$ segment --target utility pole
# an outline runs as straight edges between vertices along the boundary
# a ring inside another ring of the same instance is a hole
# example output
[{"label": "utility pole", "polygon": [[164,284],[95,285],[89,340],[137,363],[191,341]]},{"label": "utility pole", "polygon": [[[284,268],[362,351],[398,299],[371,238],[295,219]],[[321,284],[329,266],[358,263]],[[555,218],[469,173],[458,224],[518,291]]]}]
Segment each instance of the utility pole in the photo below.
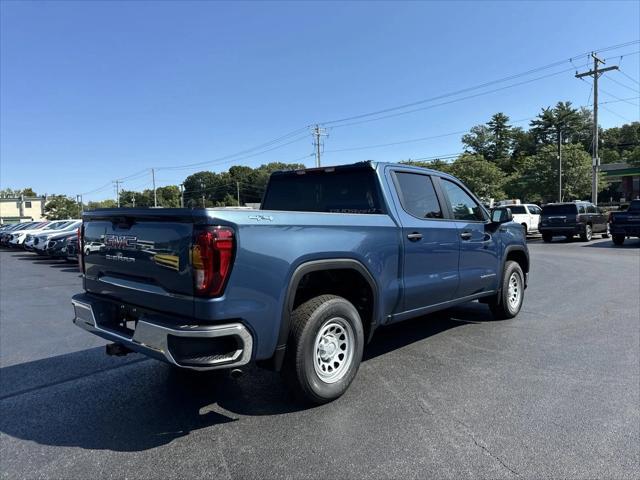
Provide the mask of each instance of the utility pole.
[{"label": "utility pole", "polygon": [[240,190],[239,181],[236,181],[237,189],[237,201],[239,207],[240,205]]},{"label": "utility pole", "polygon": [[562,154],[561,150],[562,142],[562,131],[559,126],[558,133],[558,147],[557,145],[558,150],[557,154],[559,165],[559,189],[558,202],[561,203],[562,201],[562,158],[561,154]]},{"label": "utility pole", "polygon": [[316,124],[312,132],[314,139],[314,144],[316,156],[316,167],[321,167],[321,150],[323,146],[322,142],[321,137],[327,137],[328,135],[325,128],[321,128]]},{"label": "utility pole", "polygon": [[82,195],[78,194],[80,195],[76,195],[76,200],[79,205],[82,214],[83,210],[83,202]]},{"label": "utility pole", "polygon": [[156,190],[155,173],[155,169],[153,168],[151,169],[152,177],[153,188],[154,198],[154,207],[157,207],[157,194]]},{"label": "utility pole", "polygon": [[120,184],[123,183],[121,180],[116,180],[112,182],[115,184],[116,192],[117,203],[117,207],[120,208]]},{"label": "utility pole", "polygon": [[134,191],[132,198],[132,204],[133,208],[135,208],[136,196],[135,198],[135,193]]},{"label": "utility pole", "polygon": [[202,197],[202,202],[203,208],[206,208],[205,199],[204,187],[204,183],[202,182],[201,181]]},{"label": "utility pole", "polygon": [[180,204],[181,208],[184,208],[184,184],[180,184],[181,199]]},{"label": "utility pole", "polygon": [[592,203],[597,206],[598,200],[598,172],[600,161],[598,154],[598,82],[599,76],[608,71],[617,70],[619,66],[612,66],[604,68],[599,68],[599,64],[605,64],[604,60],[598,58],[593,51],[591,54],[594,64],[593,69],[587,72],[581,73],[576,73],[575,77],[580,78],[588,76],[593,76],[593,106],[594,126],[592,156],[592,167],[593,171],[592,178]]}]

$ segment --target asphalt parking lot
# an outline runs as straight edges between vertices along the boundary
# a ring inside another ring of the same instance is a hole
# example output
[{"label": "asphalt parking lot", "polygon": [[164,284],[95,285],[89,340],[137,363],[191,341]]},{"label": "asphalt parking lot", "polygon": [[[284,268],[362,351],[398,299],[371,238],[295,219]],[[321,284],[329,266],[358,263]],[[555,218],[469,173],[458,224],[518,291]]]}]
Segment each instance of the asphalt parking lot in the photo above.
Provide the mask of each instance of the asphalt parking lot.
[{"label": "asphalt parking lot", "polygon": [[336,402],[318,408],[304,408],[290,399],[278,374],[252,368],[240,379],[174,372],[170,367],[136,354],[121,358],[106,357],[103,341],[72,325],[69,297],[82,288],[76,266],[16,251],[0,251],[0,468],[3,478],[506,478],[639,478],[640,468],[640,240],[628,240],[623,248],[614,248],[610,239],[590,242],[531,242],[532,270],[523,310],[515,320],[494,321],[486,306],[475,303],[379,331],[367,350],[358,376],[346,394]]}]

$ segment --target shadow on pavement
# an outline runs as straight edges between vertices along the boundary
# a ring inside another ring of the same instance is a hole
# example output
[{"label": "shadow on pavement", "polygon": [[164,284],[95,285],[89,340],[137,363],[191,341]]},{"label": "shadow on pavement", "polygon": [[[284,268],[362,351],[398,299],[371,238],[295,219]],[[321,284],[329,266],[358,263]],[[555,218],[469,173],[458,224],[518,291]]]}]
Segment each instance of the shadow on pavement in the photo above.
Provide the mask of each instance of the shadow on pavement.
[{"label": "shadow on pavement", "polygon": [[597,248],[623,249],[637,249],[640,245],[640,239],[626,239],[623,245],[615,245],[610,238],[607,242],[601,242],[593,243],[591,242],[580,245],[584,247]]},{"label": "shadow on pavement", "polygon": [[[137,354],[116,358],[105,356],[103,346],[81,351],[0,368],[0,388],[3,414],[0,418],[0,431],[7,435],[47,445],[76,446],[87,449],[104,449],[118,451],[141,451],[166,444],[193,431],[237,420],[238,416],[272,415],[285,414],[309,408],[296,402],[290,395],[279,373],[249,367],[241,378],[235,380],[224,374],[216,372],[203,373],[180,370]],[[493,319],[485,305],[470,304],[449,311],[380,329],[365,350],[365,361],[418,341],[425,340],[446,330],[472,322]]]}]

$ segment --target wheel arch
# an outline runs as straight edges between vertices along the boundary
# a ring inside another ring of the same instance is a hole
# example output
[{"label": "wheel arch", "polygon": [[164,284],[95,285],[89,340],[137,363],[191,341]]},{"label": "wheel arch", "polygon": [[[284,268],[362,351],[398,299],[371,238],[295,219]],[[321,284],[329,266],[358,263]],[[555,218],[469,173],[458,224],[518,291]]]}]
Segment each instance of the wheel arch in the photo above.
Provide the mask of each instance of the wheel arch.
[{"label": "wheel arch", "polygon": [[332,259],[311,260],[303,263],[296,267],[291,276],[285,292],[278,338],[274,355],[270,363],[273,369],[280,370],[285,356],[285,352],[291,324],[291,314],[295,308],[297,294],[301,283],[305,277],[311,274],[322,274],[327,272],[348,271],[362,279],[368,287],[371,294],[371,304],[370,318],[362,320],[365,331],[365,341],[369,340],[378,324],[379,292],[375,278],[365,266],[358,260],[347,258],[330,258]]}]

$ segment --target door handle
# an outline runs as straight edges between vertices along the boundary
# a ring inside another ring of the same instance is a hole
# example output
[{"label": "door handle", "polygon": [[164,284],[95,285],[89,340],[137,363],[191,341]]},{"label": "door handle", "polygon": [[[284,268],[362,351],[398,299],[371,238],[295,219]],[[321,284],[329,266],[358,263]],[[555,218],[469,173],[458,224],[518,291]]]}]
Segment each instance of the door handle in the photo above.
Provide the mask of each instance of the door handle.
[{"label": "door handle", "polygon": [[460,234],[461,239],[464,240],[470,240],[472,237],[472,233],[470,232],[464,232]]},{"label": "door handle", "polygon": [[417,241],[422,239],[423,237],[424,236],[420,233],[414,232],[415,233],[408,234],[407,237],[410,241]]}]

